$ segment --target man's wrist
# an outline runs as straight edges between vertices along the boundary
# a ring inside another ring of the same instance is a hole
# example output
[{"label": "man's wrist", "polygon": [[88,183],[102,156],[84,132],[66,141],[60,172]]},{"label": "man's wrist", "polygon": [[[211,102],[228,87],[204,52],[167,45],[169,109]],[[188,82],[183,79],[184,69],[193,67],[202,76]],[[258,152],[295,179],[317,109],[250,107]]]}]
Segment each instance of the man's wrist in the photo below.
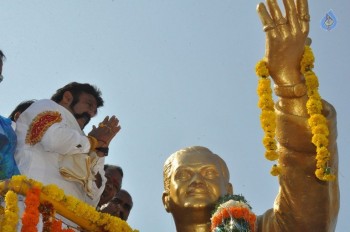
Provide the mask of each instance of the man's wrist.
[{"label": "man's wrist", "polygon": [[92,151],[96,151],[96,148],[101,147],[107,147],[108,144],[105,141],[99,140],[95,137],[93,136],[87,136],[88,139],[90,144],[90,150]]},{"label": "man's wrist", "polygon": [[109,148],[107,147],[98,147],[95,149],[98,154],[98,156],[103,157],[108,156]]}]

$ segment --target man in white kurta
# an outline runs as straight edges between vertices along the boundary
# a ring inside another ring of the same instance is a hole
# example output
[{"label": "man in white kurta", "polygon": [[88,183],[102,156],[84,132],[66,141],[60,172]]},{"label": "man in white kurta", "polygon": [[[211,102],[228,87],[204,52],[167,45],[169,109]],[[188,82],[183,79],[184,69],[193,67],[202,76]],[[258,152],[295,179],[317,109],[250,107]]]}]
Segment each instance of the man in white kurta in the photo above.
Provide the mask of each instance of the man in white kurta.
[{"label": "man in white kurta", "polygon": [[[73,196],[95,207],[97,204],[103,191],[106,180],[104,169],[104,157],[98,149],[102,147],[107,148],[111,140],[120,129],[118,121],[114,116],[109,119],[107,116],[103,122],[103,128],[94,127],[87,137],[82,130],[90,120],[90,118],[95,116],[97,112],[97,108],[103,105],[103,101],[98,90],[88,84],[81,84],[73,82],[58,90],[51,100],[48,99],[40,100],[31,105],[25,112],[23,112],[17,121],[16,133],[18,138],[18,142],[15,157],[19,169],[21,174],[38,181],[45,185],[54,184],[64,190],[65,194]],[[65,169],[65,178],[62,174],[62,165]],[[99,183],[94,181],[98,175]],[[85,170],[86,175],[83,175]]]},{"label": "man in white kurta", "polygon": [[[71,195],[83,201],[90,201],[82,185],[74,181],[68,181],[62,177],[59,171],[59,161],[62,156],[67,156],[80,153],[87,154],[90,152],[90,143],[87,137],[81,129],[72,113],[62,106],[51,100],[46,99],[44,100],[39,100],[26,110],[18,119],[16,132],[18,137],[18,143],[15,158],[21,174],[41,182],[45,185],[50,184],[55,184],[65,191],[66,195]],[[102,185],[103,187],[106,180],[103,169],[104,158],[98,158],[102,159],[94,169],[100,173],[103,181]],[[91,199],[99,199],[102,191],[96,191]],[[93,185],[96,190],[100,190],[93,181]]]}]

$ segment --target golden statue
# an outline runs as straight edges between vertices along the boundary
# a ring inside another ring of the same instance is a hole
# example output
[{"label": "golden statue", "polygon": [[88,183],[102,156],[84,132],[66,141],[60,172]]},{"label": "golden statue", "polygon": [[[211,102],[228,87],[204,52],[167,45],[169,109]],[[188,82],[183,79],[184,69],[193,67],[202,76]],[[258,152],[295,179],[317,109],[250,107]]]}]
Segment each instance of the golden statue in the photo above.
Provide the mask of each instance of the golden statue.
[{"label": "golden statue", "polygon": [[[335,231],[339,206],[339,188],[337,179],[328,182],[319,180],[315,175],[316,162],[315,158],[316,148],[311,142],[311,132],[307,121],[309,117],[306,106],[308,98],[306,94],[305,80],[300,71],[300,63],[309,30],[309,23],[310,19],[307,0],[297,0],[295,5],[294,0],[284,0],[286,17],[283,16],[276,0],[267,0],[268,11],[264,4],[260,3],[257,8],[266,36],[266,48],[265,59],[270,74],[275,84],[275,94],[280,98],[275,105],[276,119],[276,136],[278,143],[279,164],[282,170],[279,175],[280,188],[272,209],[267,210],[263,215],[258,216],[256,232],[292,232],[299,231],[312,232]],[[165,209],[172,214],[176,227],[177,232],[210,232],[210,218],[216,201],[221,197],[227,194],[232,194],[232,187],[229,181],[229,172],[225,163],[218,155],[214,154],[207,148],[198,146],[185,148],[172,154],[164,164],[164,192],[162,198]],[[338,177],[338,161],[336,141],[336,114],[334,108],[324,100],[322,114],[326,117],[329,130],[329,139],[328,150],[332,155],[327,164],[334,175]]]}]

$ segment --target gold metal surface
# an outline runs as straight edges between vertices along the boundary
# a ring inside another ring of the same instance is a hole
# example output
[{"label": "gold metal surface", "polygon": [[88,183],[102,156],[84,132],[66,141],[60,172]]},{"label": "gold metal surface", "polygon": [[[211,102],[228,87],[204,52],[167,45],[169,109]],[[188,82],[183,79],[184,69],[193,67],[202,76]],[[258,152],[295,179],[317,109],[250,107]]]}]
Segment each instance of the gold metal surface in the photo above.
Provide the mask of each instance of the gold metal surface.
[{"label": "gold metal surface", "polygon": [[[304,115],[304,109],[295,108],[296,101],[288,101],[282,105],[281,101],[276,105],[277,117],[277,139],[279,143],[278,151],[280,155],[279,161],[282,167],[282,172],[279,177],[280,189],[272,208],[258,218],[258,232],[292,232],[299,231],[322,232],[335,231],[336,222],[339,209],[339,193],[338,180],[331,182],[324,182],[317,179],[314,174],[315,170],[315,148],[311,141],[311,134],[307,121],[308,117]],[[189,147],[172,154],[164,164],[164,186],[163,201],[165,209],[172,214],[176,227],[177,232],[210,232],[210,217],[215,202],[219,197],[232,192],[232,187],[229,181],[229,173],[225,162],[206,148],[202,147]],[[323,113],[328,119],[330,132],[329,141],[329,150],[332,154],[332,158],[329,164],[336,176],[338,175],[338,161],[336,141],[336,114],[334,108],[325,101]]]},{"label": "gold metal surface", "polygon": [[218,156],[214,154],[207,148],[196,146],[198,147],[189,147],[181,150],[171,155],[164,164],[164,186],[165,190],[163,194],[163,201],[165,209],[172,214],[178,232],[200,232],[209,231],[210,227],[210,218],[211,212],[214,208],[215,204],[219,197],[232,192],[232,186],[229,182],[229,173],[225,162]]},{"label": "gold metal surface", "polygon": [[[316,159],[315,161],[316,149],[311,142],[311,132],[307,121],[309,116],[306,107],[306,103],[308,99],[304,85],[305,80],[300,71],[300,63],[304,50],[304,45],[311,42],[307,37],[309,30],[309,13],[307,0],[289,1],[283,1],[288,21],[286,25],[276,27],[272,25],[281,24],[280,18],[284,17],[276,0],[267,0],[268,9],[263,2],[256,7],[266,35],[265,61],[275,85],[275,93],[280,97],[275,106],[276,112],[276,138],[278,142],[279,163],[282,169],[279,179],[280,189],[273,205],[271,201],[272,209],[267,210],[264,214],[258,217],[258,232],[326,232],[335,231],[339,206],[339,191],[338,180],[328,182],[320,181],[315,175]],[[222,195],[232,192],[232,187],[229,183],[229,175],[225,162],[204,147],[193,147],[178,151],[169,157],[164,166],[164,186],[163,201],[165,209],[172,214],[176,227],[177,232],[210,232],[210,218],[214,203]],[[337,134],[335,109],[328,103],[324,101],[322,114],[327,118],[330,133],[328,149],[332,155],[328,165],[334,175],[338,177],[338,158],[336,140]],[[202,171],[208,166],[212,166],[216,173],[215,178],[211,179],[204,176]],[[300,19],[298,15],[304,15]]]}]

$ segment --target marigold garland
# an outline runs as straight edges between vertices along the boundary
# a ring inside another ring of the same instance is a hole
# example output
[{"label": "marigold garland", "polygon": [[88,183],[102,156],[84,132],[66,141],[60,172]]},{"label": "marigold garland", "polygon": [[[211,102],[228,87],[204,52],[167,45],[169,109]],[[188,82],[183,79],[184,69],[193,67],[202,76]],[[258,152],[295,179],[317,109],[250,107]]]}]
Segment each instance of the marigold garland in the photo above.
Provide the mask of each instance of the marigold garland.
[{"label": "marigold garland", "polygon": [[5,198],[5,205],[4,216],[1,227],[1,231],[4,232],[16,232],[17,230],[17,225],[19,217],[18,216],[19,209],[18,206],[18,201],[17,194],[11,190],[6,193]]},{"label": "marigold garland", "polygon": [[243,231],[248,232],[254,232],[256,228],[256,216],[251,210],[250,206],[242,195],[227,195],[220,200],[211,218],[211,231],[214,232],[218,231],[227,232]]},{"label": "marigold garland", "polygon": [[[5,211],[4,207],[0,205],[0,232],[1,230],[1,226],[3,219]],[[0,202],[1,204],[1,199]]]},{"label": "marigold garland", "polygon": [[[327,148],[329,131],[326,118],[321,114],[322,108],[322,101],[318,91],[319,84],[318,79],[312,69],[314,66],[314,61],[315,59],[310,46],[305,46],[303,57],[300,63],[301,67],[301,72],[304,76],[307,89],[308,100],[306,106],[309,116],[308,123],[311,129],[312,137],[312,142],[316,147],[316,169],[315,174],[318,179],[325,181],[330,181],[335,180],[335,175],[331,173],[331,169],[328,164],[330,157],[330,153]],[[275,138],[276,121],[276,117],[274,109],[274,104],[272,96],[271,83],[269,78],[269,73],[266,61],[260,60],[256,66],[256,74],[259,78],[257,91],[259,98],[258,105],[262,112],[260,118],[262,128],[264,132],[263,144],[266,150],[265,155],[266,158],[271,161],[278,160],[277,145]],[[271,174],[275,176],[279,175],[283,169],[276,163],[271,170]]]},{"label": "marigold garland", "polygon": [[[257,92],[259,99],[258,106],[261,110],[260,120],[262,128],[264,132],[263,144],[265,148],[265,158],[272,161],[278,160],[279,156],[276,151],[277,147],[277,143],[275,139],[276,121],[276,116],[274,107],[274,103],[272,95],[271,82],[269,78],[269,72],[265,61],[262,60],[257,63],[256,68],[256,75],[259,76]],[[281,168],[276,163],[272,168],[270,172],[274,177],[280,174]]]},{"label": "marigold garland", "polygon": [[315,59],[312,50],[310,46],[305,46],[305,50],[302,58],[301,65],[301,72],[305,78],[307,89],[308,100],[306,106],[310,117],[308,121],[312,134],[312,142],[316,147],[316,169],[315,174],[318,179],[325,181],[332,181],[336,179],[335,175],[331,173],[331,169],[328,164],[331,155],[327,147],[329,142],[328,139],[329,131],[327,123],[327,119],[322,115],[322,101],[318,91],[319,84],[318,79],[316,75],[312,70],[314,66],[314,61]]},{"label": "marigold garland", "polygon": [[22,226],[21,231],[24,232],[37,232],[37,225],[39,221],[39,217],[40,215],[39,211],[40,201],[40,194],[41,192],[39,188],[35,187],[34,187],[30,189],[29,189],[26,195],[25,202],[25,210],[22,219]]},{"label": "marigold garland", "polygon": [[48,202],[44,202],[40,204],[39,209],[40,212],[42,216],[43,225],[43,229],[42,232],[49,232],[53,231],[54,232],[52,229],[52,225],[53,219],[55,212],[54,208],[52,204]]},{"label": "marigold garland", "polygon": [[[124,221],[119,218],[110,215],[105,213],[96,212],[95,208],[85,203],[80,201],[74,197],[70,196],[64,194],[63,190],[59,188],[55,185],[50,185],[44,186],[39,182],[32,179],[28,179],[22,175],[13,176],[9,182],[9,188],[12,188],[16,186],[19,186],[23,183],[29,183],[33,187],[40,189],[42,193],[44,193],[53,200],[57,201],[63,206],[71,211],[79,217],[82,217],[89,220],[93,224],[94,224],[103,228],[105,232],[112,232],[116,230],[126,232],[138,232],[138,230],[131,229],[129,225]],[[59,222],[53,221],[52,227],[58,230],[52,230],[53,231],[63,231],[67,232],[74,231],[71,229],[57,229]],[[17,218],[16,223],[17,225],[18,217],[18,209],[16,215]]]},{"label": "marigold garland", "polygon": [[70,228],[67,228],[63,229],[62,226],[63,224],[61,220],[53,219],[52,222],[51,227],[51,231],[54,232],[75,232],[75,230]]}]

